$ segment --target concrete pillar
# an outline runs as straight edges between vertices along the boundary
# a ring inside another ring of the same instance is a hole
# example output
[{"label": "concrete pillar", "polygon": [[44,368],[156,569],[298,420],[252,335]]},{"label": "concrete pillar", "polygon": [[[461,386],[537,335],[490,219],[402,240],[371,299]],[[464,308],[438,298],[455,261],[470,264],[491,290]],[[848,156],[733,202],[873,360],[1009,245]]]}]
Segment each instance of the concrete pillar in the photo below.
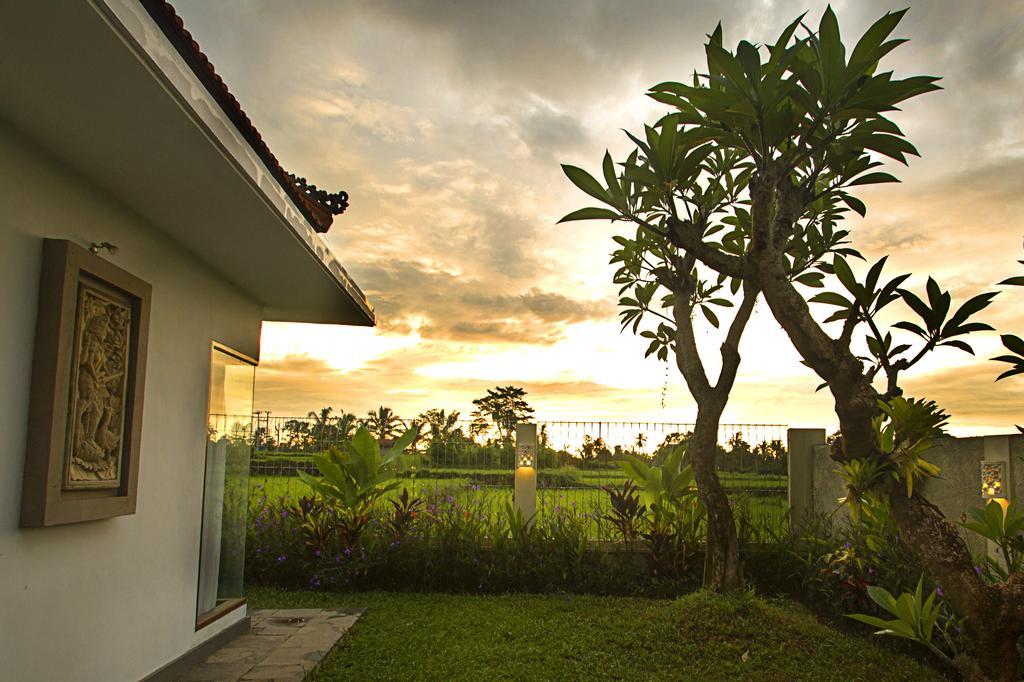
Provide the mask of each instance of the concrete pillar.
[{"label": "concrete pillar", "polygon": [[[984,436],[983,441],[983,456],[979,478],[975,483],[976,489],[981,491],[983,505],[987,505],[992,499],[997,499],[1005,507],[1008,502],[1013,499],[1013,494],[1015,481],[1012,468],[1012,459],[1010,455],[1010,436]],[[989,493],[982,488],[982,480],[987,468],[990,475],[996,473],[1002,488],[995,494]],[[1001,564],[1003,560],[997,551],[998,546],[990,540],[986,540],[986,547],[988,555]]]},{"label": "concrete pillar", "polygon": [[531,526],[534,522],[537,506],[537,425],[524,423],[516,425],[516,449],[513,505],[515,509],[519,510]]},{"label": "concrete pillar", "polygon": [[815,448],[826,443],[826,429],[787,429],[788,468],[788,499],[790,510],[790,528],[795,531],[815,515],[814,496],[814,468]]}]

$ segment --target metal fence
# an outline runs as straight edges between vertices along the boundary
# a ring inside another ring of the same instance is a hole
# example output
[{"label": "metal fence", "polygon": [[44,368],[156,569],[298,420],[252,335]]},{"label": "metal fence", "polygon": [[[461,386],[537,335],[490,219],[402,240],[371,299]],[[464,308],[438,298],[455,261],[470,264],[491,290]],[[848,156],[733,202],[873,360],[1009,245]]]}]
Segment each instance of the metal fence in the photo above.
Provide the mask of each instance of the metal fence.
[{"label": "metal fence", "polygon": [[[671,446],[684,442],[694,427],[690,423],[581,421],[538,421],[538,509],[543,514],[563,505],[597,511],[607,503],[606,486],[621,486],[626,478],[618,464],[627,455],[636,455],[658,463]],[[399,474],[406,486],[417,495],[479,495],[500,504],[512,498],[514,447],[511,435],[480,421],[450,420],[422,429],[420,438],[414,443],[414,464]],[[254,414],[250,485],[267,495],[308,495],[308,489],[296,475],[297,470],[316,474],[313,455],[333,447],[341,447],[359,425],[350,418],[273,417],[265,413]],[[721,480],[737,502],[765,514],[785,515],[787,482],[786,426],[777,424],[722,424],[719,429],[719,451],[716,462]],[[404,423],[376,423],[366,425],[386,442],[405,429]]]},{"label": "metal fence", "polygon": [[[693,430],[693,423],[574,421],[538,421],[538,428],[538,503],[540,507],[573,504],[587,508],[603,508],[606,501],[606,486],[621,487],[627,478],[617,463],[627,455],[635,455],[659,464],[671,447],[685,442]],[[775,424],[722,424],[719,428],[716,467],[721,481],[737,499],[768,501],[771,506],[784,508],[786,503],[787,477],[786,426]]]}]

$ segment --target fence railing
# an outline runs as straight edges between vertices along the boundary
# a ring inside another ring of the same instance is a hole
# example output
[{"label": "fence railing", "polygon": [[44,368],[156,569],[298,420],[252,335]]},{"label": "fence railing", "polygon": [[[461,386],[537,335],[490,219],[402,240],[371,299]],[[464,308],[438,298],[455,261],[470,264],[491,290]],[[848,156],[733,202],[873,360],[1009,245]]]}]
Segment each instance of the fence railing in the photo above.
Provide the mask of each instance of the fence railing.
[{"label": "fence railing", "polygon": [[[682,444],[694,428],[690,423],[627,421],[570,421],[538,420],[537,479],[539,512],[544,514],[564,505],[596,511],[607,507],[606,486],[621,486],[626,478],[618,464],[627,455],[637,455],[658,463],[671,446]],[[452,420],[424,427],[414,447],[415,465],[398,474],[416,494],[477,494],[501,503],[511,498],[515,447],[509,434],[480,421]],[[297,496],[309,493],[295,472],[317,473],[311,456],[349,439],[359,424],[348,418],[277,417],[257,412],[253,418],[250,486],[261,486],[265,494]],[[719,429],[717,465],[720,478],[738,503],[762,513],[783,516],[787,507],[787,469],[786,426],[777,424],[722,424]],[[404,431],[404,423],[376,423],[366,425],[377,436],[389,440]]]}]

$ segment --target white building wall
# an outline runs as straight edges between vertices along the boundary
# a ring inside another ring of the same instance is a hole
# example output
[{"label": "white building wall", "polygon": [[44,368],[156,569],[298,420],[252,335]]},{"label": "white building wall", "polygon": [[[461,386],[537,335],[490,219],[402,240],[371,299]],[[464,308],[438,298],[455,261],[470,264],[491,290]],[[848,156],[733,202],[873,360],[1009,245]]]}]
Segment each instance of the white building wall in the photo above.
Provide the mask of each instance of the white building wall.
[{"label": "white building wall", "polygon": [[[0,676],[3,680],[90,681],[138,680],[245,616],[241,608],[201,631],[194,631],[203,477],[206,407],[212,339],[258,358],[261,308],[205,267],[152,226],[0,121],[0,471]],[[32,530],[18,529],[39,272],[43,237],[67,239],[82,244],[109,241],[120,248],[110,260],[153,285],[153,293],[136,514],[107,520]]]}]

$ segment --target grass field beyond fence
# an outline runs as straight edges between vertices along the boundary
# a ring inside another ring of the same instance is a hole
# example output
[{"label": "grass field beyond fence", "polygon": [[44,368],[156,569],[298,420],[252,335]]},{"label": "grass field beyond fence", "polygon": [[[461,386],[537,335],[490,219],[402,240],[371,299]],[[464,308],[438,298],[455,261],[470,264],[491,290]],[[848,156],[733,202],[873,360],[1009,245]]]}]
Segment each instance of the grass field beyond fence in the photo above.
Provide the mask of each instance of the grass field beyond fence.
[{"label": "grass field beyond fence", "polygon": [[[621,489],[627,479],[617,462],[632,454],[656,460],[684,440],[692,425],[673,423],[604,422],[541,422],[538,426],[538,513],[549,513],[565,506],[593,514],[604,514],[609,509],[608,487]],[[436,436],[419,444],[414,464],[398,474],[401,484],[395,495],[406,487],[413,496],[465,500],[471,498],[497,509],[512,499],[514,447],[491,433],[479,433],[470,438],[470,424],[461,424],[441,440]],[[740,513],[764,528],[782,528],[788,508],[784,425],[722,425],[719,436],[718,475]],[[318,474],[313,459],[316,452],[338,444],[339,436],[327,425],[308,420],[277,418],[263,421],[252,459],[249,486],[251,494],[275,499],[279,497],[299,498],[311,492],[297,475],[297,471]]]},{"label": "grass field beyond fence", "polygon": [[[785,524],[788,501],[786,494],[786,476],[723,472],[719,474],[723,484],[730,490],[734,505],[743,509],[749,521],[761,528],[781,529]],[[464,503],[471,497],[484,499],[486,505],[495,509],[512,500],[512,485],[483,485],[473,482],[483,475],[508,475],[511,482],[511,472],[478,469],[473,471],[442,470],[443,476],[436,476],[437,471],[424,471],[415,477],[405,476],[401,479],[403,485],[391,494],[396,497],[404,487],[414,496],[429,497],[450,496]],[[560,507],[575,507],[593,515],[608,512],[610,498],[602,486],[622,486],[627,477],[620,471],[580,472],[580,486],[538,486],[538,501],[539,513],[548,513]],[[309,488],[296,476],[250,475],[250,494],[258,496],[298,498],[310,494]],[[453,473],[463,474],[457,477],[448,475]]]}]

